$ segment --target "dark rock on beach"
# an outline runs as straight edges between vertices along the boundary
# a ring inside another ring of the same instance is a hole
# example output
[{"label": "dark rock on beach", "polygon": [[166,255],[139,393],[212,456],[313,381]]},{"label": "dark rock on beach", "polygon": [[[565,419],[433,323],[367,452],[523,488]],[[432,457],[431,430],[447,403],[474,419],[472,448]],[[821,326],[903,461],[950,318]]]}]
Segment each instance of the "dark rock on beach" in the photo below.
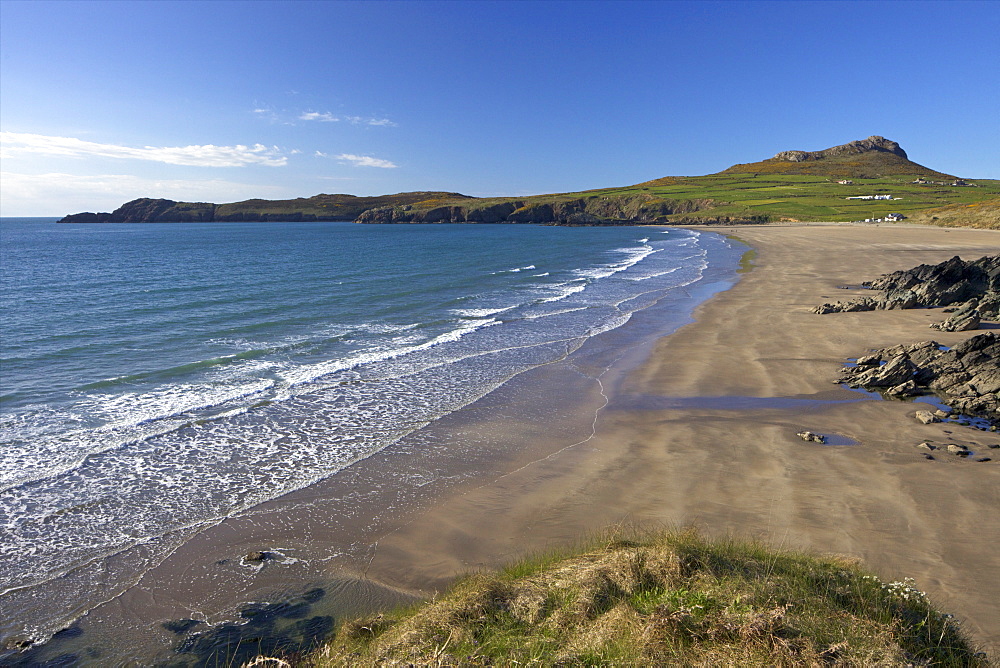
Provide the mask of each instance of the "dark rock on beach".
[{"label": "dark rock on beach", "polygon": [[[948,350],[933,341],[928,341],[882,349],[858,359],[856,366],[842,369],[842,381],[850,386],[882,391],[888,395],[903,396],[921,393],[937,394],[957,413],[985,418],[994,426],[1000,424],[1000,338],[993,331],[969,338]],[[929,411],[918,411],[917,418],[924,422],[920,413],[926,413],[927,422],[940,421],[940,417]]]},{"label": "dark rock on beach", "polygon": [[935,307],[963,304],[952,317],[939,327],[944,331],[963,331],[977,328],[981,319],[1000,320],[1000,255],[988,256],[972,261],[964,261],[958,256],[936,265],[921,265],[912,269],[885,274],[874,281],[863,283],[863,287],[883,292],[877,296],[865,296],[849,301],[824,304],[815,308],[814,312],[820,314],[843,312],[904,309],[922,307]]},{"label": "dark rock on beach", "polygon": [[972,299],[966,302],[960,307],[953,312],[953,315],[943,322],[930,324],[930,328],[946,332],[956,332],[973,330],[978,329],[981,323],[981,315],[978,306],[977,300]]}]

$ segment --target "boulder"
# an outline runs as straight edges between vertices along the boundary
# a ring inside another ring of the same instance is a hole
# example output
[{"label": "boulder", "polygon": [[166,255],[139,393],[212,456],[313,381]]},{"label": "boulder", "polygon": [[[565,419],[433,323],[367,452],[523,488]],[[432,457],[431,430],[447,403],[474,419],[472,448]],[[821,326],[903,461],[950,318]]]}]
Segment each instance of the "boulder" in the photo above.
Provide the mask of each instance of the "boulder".
[{"label": "boulder", "polygon": [[887,394],[898,396],[910,396],[920,393],[914,380],[912,378],[902,383],[892,387],[887,390]]},{"label": "boulder", "polygon": [[958,332],[978,329],[981,322],[981,315],[978,309],[978,300],[969,300],[961,306],[953,311],[953,315],[943,322],[930,324],[931,328],[946,332]]},{"label": "boulder", "polygon": [[889,388],[903,384],[912,379],[917,367],[903,354],[890,359],[886,364],[876,367],[869,367],[854,378],[853,383],[862,386],[874,388]]},{"label": "boulder", "polygon": [[929,411],[920,410],[915,413],[915,418],[924,424],[930,424],[940,422],[941,420]]}]

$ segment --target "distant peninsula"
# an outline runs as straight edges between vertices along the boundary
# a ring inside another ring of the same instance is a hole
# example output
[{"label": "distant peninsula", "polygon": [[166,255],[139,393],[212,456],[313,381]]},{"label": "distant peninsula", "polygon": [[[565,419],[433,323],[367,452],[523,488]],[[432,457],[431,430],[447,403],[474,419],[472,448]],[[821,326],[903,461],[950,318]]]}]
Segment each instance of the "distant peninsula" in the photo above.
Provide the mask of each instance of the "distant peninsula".
[{"label": "distant peninsula", "polygon": [[360,223],[520,223],[557,225],[722,224],[823,221],[894,222],[899,220],[942,225],[1000,228],[1000,180],[971,180],[936,171],[911,161],[900,145],[879,135],[818,151],[785,150],[766,160],[732,166],[715,174],[690,177],[665,177],[630,186],[517,198],[475,198],[455,192],[424,191],[365,197],[342,194],[324,194],[288,200],[252,199],[234,203],[180,202],[167,199],[140,198],[127,203],[110,213],[77,213],[62,218],[59,223],[138,223],[352,221]]}]

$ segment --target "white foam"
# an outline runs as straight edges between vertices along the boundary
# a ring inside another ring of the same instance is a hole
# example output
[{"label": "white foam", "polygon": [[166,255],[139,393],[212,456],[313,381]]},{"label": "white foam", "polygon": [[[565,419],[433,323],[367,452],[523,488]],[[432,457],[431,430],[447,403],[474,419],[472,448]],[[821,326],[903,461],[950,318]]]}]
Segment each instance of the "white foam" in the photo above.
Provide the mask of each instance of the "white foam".
[{"label": "white foam", "polygon": [[[291,387],[315,381],[323,376],[369,364],[395,359],[448,342],[456,341],[473,331],[500,323],[497,319],[489,318],[481,320],[464,321],[456,328],[438,335],[431,339],[418,344],[411,344],[400,347],[386,348],[375,346],[365,351],[356,353],[343,358],[307,365],[298,366],[279,372],[280,377]],[[282,397],[291,396],[290,391]]]},{"label": "white foam", "polygon": [[452,309],[451,312],[462,317],[475,318],[484,318],[492,315],[509,311],[517,307],[517,305],[503,307],[491,308],[457,309]]},{"label": "white foam", "polygon": [[529,270],[536,269],[536,265],[528,265],[526,266],[513,268],[491,272],[491,275],[495,275],[505,273],[517,273]]},{"label": "white foam", "polygon": [[539,303],[547,303],[560,301],[574,294],[581,292],[586,289],[587,284],[581,280],[547,286],[545,286],[546,290],[552,291],[558,293],[553,296],[545,298],[539,300]]}]

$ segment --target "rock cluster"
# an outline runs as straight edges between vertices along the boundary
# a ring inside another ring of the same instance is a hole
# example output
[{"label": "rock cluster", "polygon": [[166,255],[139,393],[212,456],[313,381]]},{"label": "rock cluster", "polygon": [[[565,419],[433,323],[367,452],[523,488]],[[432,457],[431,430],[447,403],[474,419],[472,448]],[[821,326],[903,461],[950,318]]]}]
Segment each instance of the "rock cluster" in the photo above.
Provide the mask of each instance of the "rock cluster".
[{"label": "rock cluster", "polygon": [[[1000,424],[1000,338],[993,331],[968,338],[949,350],[933,341],[928,341],[878,350],[857,360],[856,366],[843,369],[842,381],[850,386],[881,391],[886,394],[901,397],[933,393],[943,398],[955,412],[985,418],[995,426]],[[925,410],[929,422],[937,421],[939,417]]]},{"label": "rock cluster", "polygon": [[[962,303],[963,317],[953,325],[970,329],[978,327],[978,319],[1000,319],[1000,255],[984,257],[974,261],[964,261],[958,256],[936,265],[921,265],[912,269],[886,274],[873,281],[861,284],[866,288],[883,291],[881,296],[872,297],[866,296],[850,301],[824,304],[812,310],[817,314],[946,306]],[[943,332],[964,330],[943,328]]]},{"label": "rock cluster", "polygon": [[951,443],[936,444],[929,441],[925,441],[918,444],[916,448],[920,450],[927,451],[922,455],[929,460],[933,460],[936,458],[930,453],[937,452],[940,454],[947,453],[952,455],[960,459],[964,459],[982,463],[993,461],[991,457],[980,454],[980,456],[975,456],[977,452],[982,453],[982,448],[993,449],[1000,449],[1000,443],[992,443],[984,446],[973,444],[969,445],[951,442]]}]

